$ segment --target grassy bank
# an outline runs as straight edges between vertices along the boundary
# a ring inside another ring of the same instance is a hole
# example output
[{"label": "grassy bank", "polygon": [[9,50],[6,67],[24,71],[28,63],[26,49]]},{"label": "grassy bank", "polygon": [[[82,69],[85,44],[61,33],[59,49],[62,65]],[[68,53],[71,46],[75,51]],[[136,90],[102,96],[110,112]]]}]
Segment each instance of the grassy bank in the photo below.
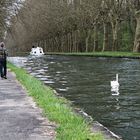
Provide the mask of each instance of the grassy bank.
[{"label": "grassy bank", "polygon": [[103,137],[99,134],[91,134],[90,130],[90,126],[80,115],[76,114],[64,98],[59,98],[54,94],[52,89],[51,88],[46,86],[40,81],[30,75],[24,70],[16,67],[11,64],[8,64],[8,66],[11,70],[15,72],[17,78],[27,90],[29,94],[29,95],[33,97],[35,101],[43,110],[44,115],[48,117],[50,121],[54,121],[57,125],[56,131],[57,133],[56,139],[59,140],[103,140]]},{"label": "grassy bank", "polygon": [[108,51],[110,52],[92,52],[84,53],[86,52],[80,53],[59,53],[55,52],[57,53],[52,52],[54,53],[48,52],[46,53],[48,54],[52,54],[63,55],[61,54],[66,55],[83,56],[88,56],[103,57],[121,57],[128,58],[126,57],[131,58],[140,58],[140,53],[126,52],[114,52]]}]

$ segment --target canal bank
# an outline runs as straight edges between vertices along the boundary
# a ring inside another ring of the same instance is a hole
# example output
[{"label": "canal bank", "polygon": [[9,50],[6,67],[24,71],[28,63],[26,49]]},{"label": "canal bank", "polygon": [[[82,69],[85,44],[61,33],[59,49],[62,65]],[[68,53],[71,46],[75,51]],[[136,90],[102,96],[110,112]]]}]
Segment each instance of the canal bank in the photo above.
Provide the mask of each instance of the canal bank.
[{"label": "canal bank", "polygon": [[[89,128],[84,124],[86,126],[86,127],[83,128],[85,129],[84,131],[83,129],[81,135],[79,132],[78,136],[79,135],[76,139],[75,135],[74,138],[76,140],[81,140],[84,138],[82,137],[80,139],[80,135],[82,136],[83,133],[85,133],[85,130],[88,132],[86,132],[86,137],[84,136],[85,137],[84,140],[86,138],[92,140],[97,139],[99,140],[104,139],[111,140],[109,139],[120,140],[121,138],[110,131],[102,125],[97,122],[92,123],[94,122],[90,123],[90,125],[93,125],[92,129],[91,129],[93,133],[94,134],[89,134],[89,129],[88,131],[86,129]],[[25,75],[23,76],[18,74],[20,72],[18,71],[19,72],[15,72],[19,75],[17,76],[19,79],[20,80],[21,80],[22,84],[26,87],[27,85],[31,85],[27,82],[27,83],[23,81],[20,78],[21,78],[25,77]],[[39,103],[43,101],[38,101],[42,98],[38,95],[32,95],[40,106],[42,107],[45,105],[41,104]],[[64,114],[66,113],[62,111],[61,114],[58,115],[66,115],[68,114]],[[67,102],[63,101],[62,100],[61,104],[65,104]],[[79,126],[79,123],[80,123],[80,127],[81,127],[83,122],[80,122],[78,123]],[[83,111],[82,114],[83,115],[86,117],[87,117]],[[48,114],[46,111],[44,113],[48,115],[49,115],[50,111],[49,112]],[[76,127],[72,127],[74,128],[74,132],[76,131]],[[77,114],[79,114],[80,111],[80,115],[81,114],[81,110],[77,112],[79,113]],[[102,134],[103,136],[105,138],[101,138],[103,137],[100,134]],[[74,109],[70,109],[71,112]],[[59,121],[64,121],[62,120],[56,120]],[[59,130],[58,133],[60,133]],[[100,133],[99,136],[98,133]],[[26,75],[27,78],[28,76]],[[62,109],[64,108],[59,108]],[[31,80],[30,82],[32,82]],[[72,121],[71,123],[73,123]],[[62,131],[61,133],[63,133]],[[53,113],[54,115],[54,112]]]},{"label": "canal bank", "polygon": [[140,53],[126,52],[118,52],[120,51],[116,52],[110,52],[112,51],[108,52],[106,51],[104,52],[86,52],[88,53],[83,52],[79,53],[80,52],[75,53],[77,52],[68,53],[62,52],[64,53],[54,52],[47,52],[46,55],[57,55],[72,56],[79,56],[94,57],[99,57],[114,58],[125,58],[136,59],[140,59]]}]

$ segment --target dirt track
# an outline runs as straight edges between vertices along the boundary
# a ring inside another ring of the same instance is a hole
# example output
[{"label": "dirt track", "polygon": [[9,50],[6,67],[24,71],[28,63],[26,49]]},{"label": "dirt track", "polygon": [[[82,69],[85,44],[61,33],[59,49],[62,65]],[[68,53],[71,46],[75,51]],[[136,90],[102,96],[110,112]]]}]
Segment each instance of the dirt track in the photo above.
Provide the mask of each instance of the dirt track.
[{"label": "dirt track", "polygon": [[49,122],[47,118],[43,118],[42,115],[42,110],[37,107],[36,106],[31,97],[28,96],[26,91],[16,79],[15,75],[12,72],[8,71],[8,75],[7,78],[9,79],[0,79],[0,140],[54,140],[55,138],[55,133],[54,128],[55,130],[55,126],[53,123]]}]

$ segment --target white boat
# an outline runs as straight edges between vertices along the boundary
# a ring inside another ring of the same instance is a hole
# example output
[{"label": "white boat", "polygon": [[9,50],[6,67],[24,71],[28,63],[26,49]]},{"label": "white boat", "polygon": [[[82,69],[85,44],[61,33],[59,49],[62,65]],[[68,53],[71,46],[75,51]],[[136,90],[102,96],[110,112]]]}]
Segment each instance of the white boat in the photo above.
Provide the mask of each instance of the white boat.
[{"label": "white boat", "polygon": [[36,56],[40,56],[44,55],[43,49],[40,47],[35,47],[37,48],[32,48],[30,54],[31,55]]}]

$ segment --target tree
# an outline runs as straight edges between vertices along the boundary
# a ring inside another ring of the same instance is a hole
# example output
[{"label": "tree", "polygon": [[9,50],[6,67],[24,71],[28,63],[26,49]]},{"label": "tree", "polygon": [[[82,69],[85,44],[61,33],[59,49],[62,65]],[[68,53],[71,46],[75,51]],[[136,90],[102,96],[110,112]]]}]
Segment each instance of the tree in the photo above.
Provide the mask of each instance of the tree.
[{"label": "tree", "polygon": [[21,0],[0,0],[0,39],[3,40],[4,40],[6,33],[6,31],[10,23],[11,16],[16,15],[18,10],[19,10],[21,6],[23,1]]},{"label": "tree", "polygon": [[130,1],[132,2],[135,15],[136,21],[136,27],[135,38],[134,43],[133,52],[140,52],[140,0],[133,0],[135,1]]}]

